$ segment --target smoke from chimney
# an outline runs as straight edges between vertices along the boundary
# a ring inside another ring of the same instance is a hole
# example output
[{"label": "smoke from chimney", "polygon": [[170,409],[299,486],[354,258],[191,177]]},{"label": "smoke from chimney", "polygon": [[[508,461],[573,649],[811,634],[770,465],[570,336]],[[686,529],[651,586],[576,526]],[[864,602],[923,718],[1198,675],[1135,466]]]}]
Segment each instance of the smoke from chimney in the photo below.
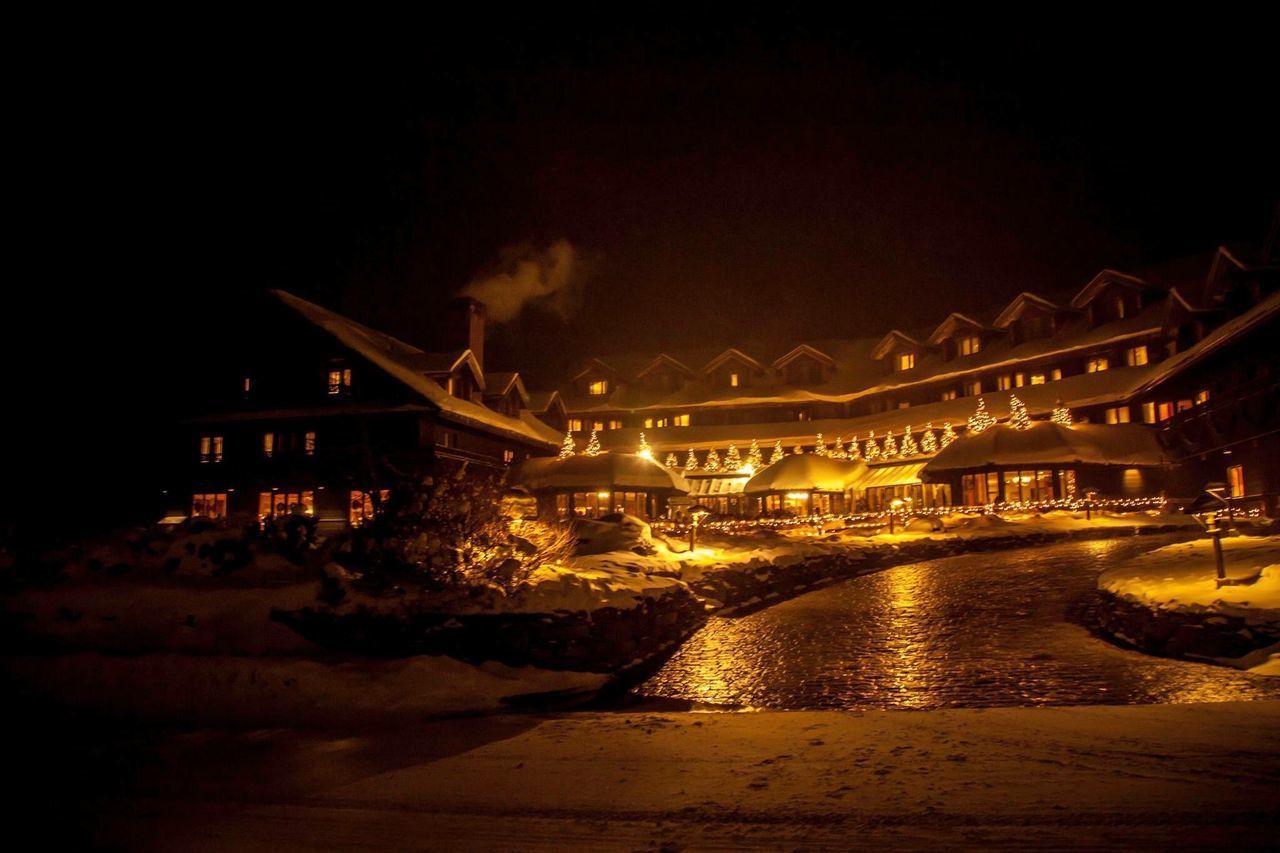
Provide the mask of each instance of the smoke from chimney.
[{"label": "smoke from chimney", "polygon": [[490,320],[504,324],[514,319],[529,305],[537,304],[566,319],[577,307],[587,266],[579,254],[567,240],[560,239],[543,249],[527,244],[511,246],[504,249],[494,271],[471,281],[460,291],[461,295],[474,298],[486,306]]}]

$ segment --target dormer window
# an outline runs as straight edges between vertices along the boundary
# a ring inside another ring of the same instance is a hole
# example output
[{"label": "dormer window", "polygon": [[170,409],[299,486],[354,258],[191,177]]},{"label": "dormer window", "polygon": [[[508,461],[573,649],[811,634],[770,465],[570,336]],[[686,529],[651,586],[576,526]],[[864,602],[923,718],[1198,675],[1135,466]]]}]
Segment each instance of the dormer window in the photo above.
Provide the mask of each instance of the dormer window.
[{"label": "dormer window", "polygon": [[1109,358],[1105,357],[1096,357],[1089,359],[1086,363],[1086,372],[1089,373],[1103,372],[1109,369]]},{"label": "dormer window", "polygon": [[601,379],[590,382],[588,386],[588,394],[592,396],[606,396],[609,392],[609,382],[605,379]]},{"label": "dormer window", "polygon": [[728,374],[729,386],[735,388],[739,387],[740,383],[740,374],[736,372],[732,372]]},{"label": "dormer window", "polygon": [[1149,358],[1148,349],[1146,345],[1133,347],[1126,350],[1126,362],[1127,366],[1142,366],[1148,364]]},{"label": "dormer window", "polygon": [[220,463],[223,458],[223,436],[217,435],[212,436],[201,436],[199,446],[199,457],[201,463]]},{"label": "dormer window", "polygon": [[895,357],[895,364],[896,370],[900,372],[915,368],[916,358],[914,352],[900,352]]},{"label": "dormer window", "polygon": [[339,369],[331,369],[328,373],[328,394],[331,396],[339,396],[348,394],[350,392],[352,377],[352,371],[348,368],[341,368]]},{"label": "dormer window", "polygon": [[964,356],[973,355],[979,353],[981,349],[981,338],[976,335],[971,335],[960,338],[958,347],[960,355]]},{"label": "dormer window", "polygon": [[1126,301],[1122,295],[1119,295],[1113,298],[1113,312],[1115,320],[1120,320],[1126,318]]}]

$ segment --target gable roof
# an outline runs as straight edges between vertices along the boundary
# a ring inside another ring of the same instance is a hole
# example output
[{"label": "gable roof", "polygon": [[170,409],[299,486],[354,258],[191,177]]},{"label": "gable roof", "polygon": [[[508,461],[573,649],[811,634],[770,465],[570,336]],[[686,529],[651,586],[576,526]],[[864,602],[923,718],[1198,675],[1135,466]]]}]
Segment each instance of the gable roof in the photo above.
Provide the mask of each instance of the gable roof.
[{"label": "gable roof", "polygon": [[681,372],[689,376],[694,375],[694,371],[681,362],[665,353],[660,353],[646,365],[636,374],[636,378],[638,379],[644,376],[652,370],[663,364],[668,364],[674,367]]},{"label": "gable roof", "polygon": [[897,343],[903,343],[917,350],[924,348],[924,343],[899,330],[895,329],[887,333],[876,346],[872,353],[872,359],[881,360],[896,348]]},{"label": "gable roof", "polygon": [[730,347],[718,355],[710,361],[702,368],[702,372],[705,374],[713,371],[727,360],[736,359],[753,368],[763,371],[765,367],[759,362],[739,349]]},{"label": "gable roof", "polygon": [[549,391],[533,391],[528,393],[528,409],[533,412],[541,414],[547,412],[557,401],[563,410],[564,402],[559,390],[551,390]]},{"label": "gable roof", "polygon": [[1136,290],[1142,290],[1147,287],[1147,283],[1138,277],[1119,272],[1112,269],[1105,269],[1100,272],[1073,297],[1070,303],[1071,307],[1079,309],[1085,307],[1103,291],[1108,286],[1117,285]]},{"label": "gable roof", "polygon": [[486,386],[485,377],[479,363],[471,349],[464,349],[457,352],[424,352],[412,359],[417,368],[424,373],[432,375],[444,375],[453,373],[463,366],[467,367],[477,382],[477,387],[484,391]]},{"label": "gable roof", "polygon": [[589,373],[596,368],[601,368],[611,376],[616,376],[618,371],[607,363],[598,358],[593,357],[571,378],[575,381],[585,375]]},{"label": "gable roof", "polygon": [[486,396],[495,397],[504,397],[515,387],[522,402],[527,406],[529,402],[529,394],[518,372],[494,372],[485,375],[486,385]]},{"label": "gable roof", "polygon": [[964,324],[980,331],[992,331],[990,327],[967,315],[959,312],[952,312],[940,323],[930,335],[926,342],[931,345],[937,346],[950,337]]},{"label": "gable roof", "polygon": [[1025,291],[1016,296],[994,321],[993,325],[997,328],[1006,328],[1013,322],[1020,317],[1023,309],[1030,304],[1055,313],[1060,307],[1048,299],[1033,293]]},{"label": "gable roof", "polygon": [[835,366],[835,361],[828,355],[807,344],[800,344],[773,362],[773,367],[780,369],[796,359],[806,355],[828,366]]},{"label": "gable roof", "polygon": [[282,290],[272,289],[270,294],[310,323],[333,337],[342,345],[353,351],[420,396],[446,420],[489,432],[494,432],[528,443],[555,446],[554,442],[521,420],[507,417],[476,403],[453,396],[423,372],[420,366],[427,354],[418,348]]}]

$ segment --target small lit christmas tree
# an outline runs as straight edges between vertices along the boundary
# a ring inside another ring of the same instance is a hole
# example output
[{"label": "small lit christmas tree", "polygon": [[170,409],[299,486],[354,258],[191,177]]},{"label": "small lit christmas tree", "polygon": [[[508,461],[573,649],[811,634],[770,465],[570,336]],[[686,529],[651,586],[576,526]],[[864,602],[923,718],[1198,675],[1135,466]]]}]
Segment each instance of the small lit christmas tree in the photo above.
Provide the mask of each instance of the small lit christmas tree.
[{"label": "small lit christmas tree", "polygon": [[560,459],[568,458],[574,455],[575,447],[575,442],[570,431],[567,431],[562,443],[559,454]]},{"label": "small lit christmas tree", "polygon": [[946,448],[951,443],[956,440],[957,436],[950,422],[944,422],[944,426],[940,441],[941,447]]},{"label": "small lit christmas tree", "polygon": [[639,439],[637,452],[637,456],[647,459],[652,460],[653,456],[652,450],[645,438],[643,431],[641,431],[639,435]]},{"label": "small lit christmas tree", "polygon": [[828,454],[828,450],[822,435],[821,433],[817,433],[815,440],[815,444],[813,454],[820,456],[825,456]]},{"label": "small lit christmas tree", "polygon": [[887,459],[898,455],[898,447],[892,431],[893,430],[889,430],[883,445],[882,456]]},{"label": "small lit christmas tree", "polygon": [[796,445],[793,449],[793,455],[804,455],[804,450],[801,445]]},{"label": "small lit christmas tree", "polygon": [[927,422],[921,441],[921,448],[923,453],[931,455],[937,452],[938,446],[936,435],[933,431],[932,422]]},{"label": "small lit christmas tree", "polygon": [[753,439],[750,446],[746,460],[746,464],[754,473],[762,470],[765,466],[762,453],[760,449],[757,441]]},{"label": "small lit christmas tree", "polygon": [[667,456],[665,462],[665,467],[671,469],[678,467],[678,460],[674,452],[670,452]]},{"label": "small lit christmas tree", "polygon": [[769,464],[771,465],[782,460],[786,454],[784,449],[780,440],[776,441],[776,442],[769,460]]},{"label": "small lit christmas tree", "polygon": [[862,458],[861,447],[858,441],[855,433],[850,442],[847,457],[851,461],[857,461]]},{"label": "small lit christmas tree", "polygon": [[1016,395],[1010,395],[1010,423],[1013,428],[1017,430],[1027,430],[1032,426],[1031,421],[1025,405]]},{"label": "small lit christmas tree", "polygon": [[869,463],[876,461],[880,456],[880,449],[878,444],[876,443],[874,431],[869,431],[869,437],[864,446],[864,454],[865,460]]},{"label": "small lit christmas tree", "polygon": [[720,461],[718,452],[713,447],[708,453],[704,466],[704,470],[711,473],[719,472],[720,468]]},{"label": "small lit christmas tree", "polygon": [[847,454],[843,445],[842,436],[838,436],[834,441],[829,452],[829,454],[832,458],[841,459],[847,458]]},{"label": "small lit christmas tree", "polygon": [[686,472],[698,470],[699,465],[694,450],[690,447],[686,460],[684,468]]},{"label": "small lit christmas tree", "polygon": [[1056,424],[1066,427],[1071,427],[1073,424],[1073,419],[1069,409],[1063,403],[1059,398],[1056,403],[1051,415],[1051,421]]},{"label": "small lit christmas tree", "polygon": [[743,463],[736,445],[731,444],[726,454],[723,465],[725,471],[732,472],[736,472],[742,468]]},{"label": "small lit christmas tree", "polygon": [[977,435],[996,424],[996,420],[989,412],[986,408],[984,398],[980,396],[978,405],[973,415],[969,417],[967,426],[970,434]]},{"label": "small lit christmas tree", "polygon": [[601,451],[601,446],[595,429],[593,429],[589,438],[588,444],[585,450],[586,455],[596,457]]},{"label": "small lit christmas tree", "polygon": [[908,425],[905,431],[900,450],[902,456],[905,457],[918,455],[919,451],[919,447],[912,433],[912,427]]}]

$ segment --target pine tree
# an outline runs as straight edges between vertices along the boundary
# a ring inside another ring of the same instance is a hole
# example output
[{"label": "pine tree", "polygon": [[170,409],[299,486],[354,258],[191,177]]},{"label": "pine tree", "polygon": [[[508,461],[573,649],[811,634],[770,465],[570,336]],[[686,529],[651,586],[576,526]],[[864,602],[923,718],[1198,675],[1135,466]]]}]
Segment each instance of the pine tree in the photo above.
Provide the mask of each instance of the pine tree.
[{"label": "pine tree", "polygon": [[1010,395],[1010,422],[1013,428],[1017,430],[1027,430],[1032,426],[1031,421],[1025,405],[1016,395]]},{"label": "pine tree", "polygon": [[731,444],[726,454],[723,465],[725,471],[736,472],[742,468],[743,463],[736,445]]},{"label": "pine tree", "polygon": [[892,458],[898,455],[898,446],[893,434],[892,430],[889,430],[885,439],[882,454],[885,459]]},{"label": "pine tree", "polygon": [[922,453],[931,455],[937,452],[938,448],[937,439],[933,431],[932,422],[927,422],[921,443]]},{"label": "pine tree", "polygon": [[815,440],[815,444],[813,454],[820,456],[825,456],[828,454],[828,450],[822,435],[821,433],[817,433]]},{"label": "pine tree", "polygon": [[667,456],[665,462],[665,467],[671,469],[678,467],[678,460],[674,452],[670,452]]},{"label": "pine tree", "polygon": [[951,443],[956,440],[957,436],[950,422],[944,422],[944,426],[940,442],[942,448],[946,448]]},{"label": "pine tree", "polygon": [[645,438],[643,431],[641,431],[639,435],[639,439],[637,451],[637,456],[647,459],[652,460],[653,456],[652,450]]},{"label": "pine tree", "polygon": [[708,453],[704,466],[704,470],[711,473],[719,472],[720,468],[719,454],[713,447]]},{"label": "pine tree", "polygon": [[1073,419],[1069,409],[1063,403],[1060,399],[1057,400],[1051,416],[1051,421],[1056,424],[1066,427],[1071,427],[1073,424]]},{"label": "pine tree", "polygon": [[559,459],[565,459],[574,455],[575,446],[575,442],[570,431],[567,431],[563,440],[559,454]]},{"label": "pine tree", "polygon": [[864,446],[864,455],[865,459],[868,463],[876,461],[880,456],[880,449],[875,440],[875,432],[870,430],[869,437]]},{"label": "pine tree", "polygon": [[919,447],[912,433],[912,427],[908,425],[905,431],[901,447],[901,455],[905,457],[918,455],[919,451]]},{"label": "pine tree", "polygon": [[757,441],[753,439],[747,456],[746,463],[749,468],[754,472],[762,470],[765,466],[762,453],[760,449]]},{"label": "pine tree", "polygon": [[601,451],[601,446],[595,429],[593,429],[589,438],[588,444],[585,450],[586,455],[596,457]]},{"label": "pine tree", "polygon": [[996,424],[996,420],[989,412],[986,408],[984,398],[980,396],[978,405],[973,415],[969,417],[967,426],[970,434],[977,435]]},{"label": "pine tree", "polygon": [[684,468],[686,472],[698,470],[699,465],[694,450],[690,447],[686,460]]}]

